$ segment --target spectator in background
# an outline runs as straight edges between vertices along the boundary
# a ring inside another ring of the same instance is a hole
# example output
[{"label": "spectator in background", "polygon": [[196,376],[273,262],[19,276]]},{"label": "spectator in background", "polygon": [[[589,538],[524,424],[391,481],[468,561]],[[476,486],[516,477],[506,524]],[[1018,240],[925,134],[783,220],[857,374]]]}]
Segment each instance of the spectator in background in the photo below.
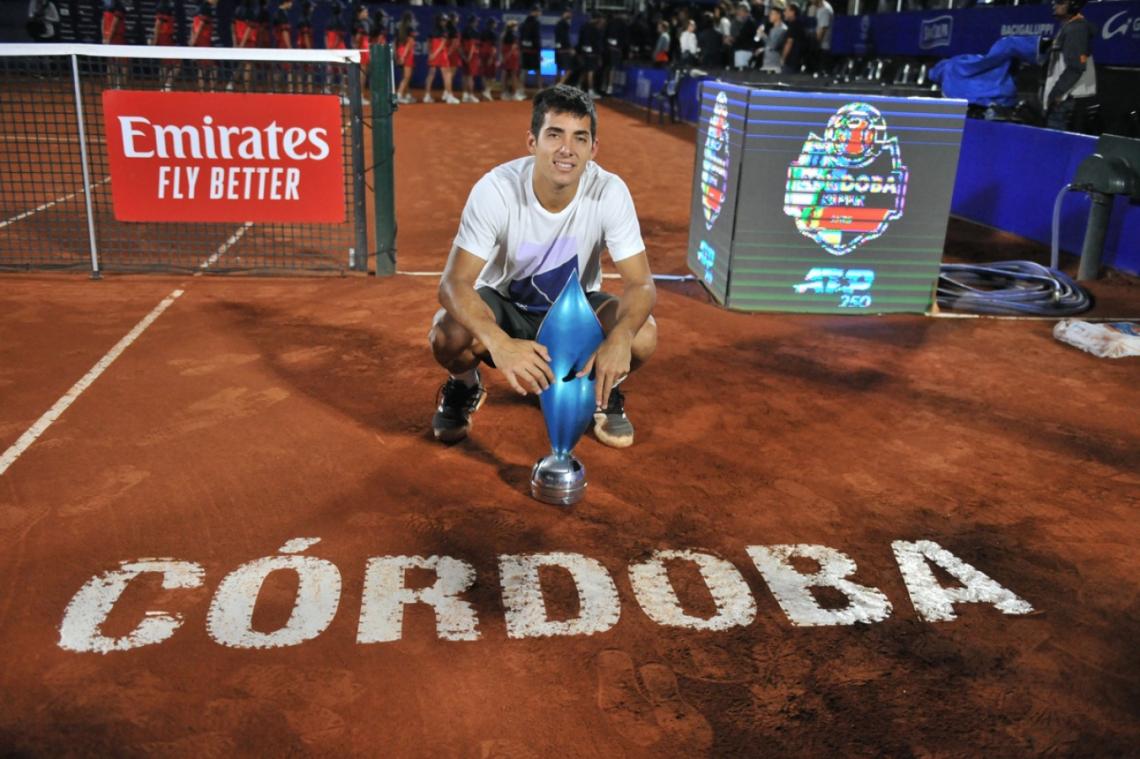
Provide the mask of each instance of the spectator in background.
[{"label": "spectator in background", "polygon": [[432,30],[428,40],[428,71],[425,83],[425,93],[422,103],[433,103],[434,99],[431,92],[434,82],[436,70],[440,71],[444,88],[442,99],[445,103],[451,104],[460,102],[452,93],[453,71],[451,67],[448,49],[448,37],[447,20],[443,14],[436,14]]},{"label": "spectator in background", "polygon": [[262,48],[273,48],[272,16],[270,12],[268,0],[262,0],[258,5],[256,20],[256,46]]},{"label": "spectator in background", "polygon": [[[457,12],[451,11],[446,15],[447,43],[447,50],[448,62],[452,72],[452,93],[454,98],[455,80],[455,73],[461,73],[462,66],[461,43],[459,25],[459,17]],[[462,102],[457,96],[457,102]]]},{"label": "spectator in background", "polygon": [[150,38],[150,44],[154,46],[176,46],[175,31],[175,22],[174,9],[171,0],[158,0],[155,7],[155,19]]},{"label": "spectator in background", "polygon": [[331,3],[328,18],[325,25],[325,48],[331,50],[342,50],[347,48],[345,37],[346,27],[344,17],[344,6],[339,2],[335,0]]},{"label": "spectator in background", "polygon": [[387,44],[390,36],[390,19],[387,13],[383,9],[377,8],[373,14],[371,20],[372,27],[369,42],[370,45],[382,45]]},{"label": "spectator in background", "polygon": [[733,35],[731,39],[731,48],[733,52],[733,67],[741,70],[749,67],[755,50],[755,38],[759,28],[751,15],[751,9],[749,3],[741,1],[736,7],[736,22],[733,27]]},{"label": "spectator in background", "polygon": [[799,17],[799,7],[794,3],[789,3],[785,11],[784,21],[788,31],[783,53],[783,73],[800,73],[803,63],[803,53],[805,45],[805,33],[802,22]]},{"label": "spectator in background", "polygon": [[28,34],[35,42],[55,42],[58,37],[60,14],[53,0],[31,0],[28,7],[26,30]]},{"label": "spectator in background", "polygon": [[555,56],[558,78],[556,83],[561,84],[566,82],[574,68],[574,50],[571,40],[571,22],[573,14],[571,10],[565,9],[555,27],[554,37],[555,43]]},{"label": "spectator in background", "polygon": [[[484,27],[481,37],[481,45],[480,50],[484,84],[484,97],[488,100],[493,99],[491,88],[491,82],[498,80],[501,74],[500,65],[500,55],[498,33],[498,21],[492,17],[488,17],[484,23]],[[503,83],[499,81],[500,91]]]},{"label": "spectator in background", "polygon": [[826,72],[831,67],[831,37],[834,18],[834,11],[828,0],[811,0],[807,13],[808,19],[814,19],[814,34],[812,38],[815,60],[813,68],[818,71]]},{"label": "spectator in background", "polygon": [[[361,83],[362,89],[367,93],[370,56],[370,41],[373,34],[373,28],[368,6],[362,3],[356,7],[353,21],[352,34],[352,47],[360,51]],[[369,104],[367,96],[362,94],[362,103]]]},{"label": "spectator in background", "polygon": [[246,0],[235,7],[232,25],[232,36],[233,46],[239,48],[251,48],[256,46],[256,20],[257,10],[252,0]]},{"label": "spectator in background", "polygon": [[502,95],[502,100],[526,100],[526,95],[519,78],[520,56],[520,48],[517,29],[517,22],[512,19],[506,23],[501,42],[501,65],[504,77]]},{"label": "spectator in background", "polygon": [[486,95],[485,85],[481,81],[482,72],[480,50],[480,33],[478,27],[478,16],[470,15],[461,34],[460,43],[460,51],[463,79],[463,95],[461,99],[463,103],[479,103],[479,98],[475,93],[476,78],[480,78],[480,84],[485,88],[481,94]]},{"label": "spectator in background", "polygon": [[581,67],[578,78],[578,85],[580,89],[585,89],[592,98],[598,96],[595,87],[595,77],[600,65],[600,59],[601,47],[604,43],[604,18],[598,14],[594,14],[589,23],[580,28],[578,43],[578,59]]},{"label": "spectator in background", "polygon": [[[313,6],[311,0],[301,0],[299,13],[294,36],[294,45],[296,49],[305,50],[313,49],[313,29],[312,18]],[[312,80],[313,69],[311,63],[299,64],[298,83],[301,91],[308,91]]]},{"label": "spectator in background", "polygon": [[362,65],[366,71],[369,58],[369,45],[373,32],[373,28],[368,6],[361,2],[355,9],[352,31],[352,47],[361,51],[361,59]]},{"label": "spectator in background", "polygon": [[1046,126],[1051,129],[1068,130],[1073,128],[1073,117],[1078,101],[1094,99],[1097,91],[1096,75],[1092,55],[1092,41],[1096,34],[1096,30],[1081,13],[1084,0],[1053,0],[1052,13],[1061,23],[1061,27],[1049,50],[1043,101],[1046,109]]},{"label": "spectator in background", "polygon": [[765,40],[761,69],[766,72],[779,73],[783,70],[783,57],[784,47],[787,40],[787,29],[783,20],[783,10],[773,4],[768,11],[768,19],[770,26],[767,32],[763,33]]},{"label": "spectator in background", "polygon": [[681,64],[690,67],[697,65],[700,60],[700,49],[697,34],[697,23],[695,19],[690,19],[685,30],[680,35]]},{"label": "spectator in background", "polygon": [[122,0],[105,0],[102,18],[102,43],[106,45],[126,45],[126,9]]},{"label": "spectator in background", "polygon": [[669,24],[665,20],[658,22],[657,28],[658,34],[656,43],[653,50],[652,59],[655,66],[662,67],[668,65],[670,58],[669,52],[671,43],[669,31]]},{"label": "spectator in background", "polygon": [[[127,9],[123,5],[123,0],[105,0],[103,8],[103,44],[127,44]],[[121,58],[108,58],[107,63],[107,87],[114,89],[121,89],[127,73],[127,62]]]},{"label": "spectator in background", "polygon": [[414,66],[415,44],[416,31],[415,18],[411,11],[405,11],[402,15],[396,31],[396,49],[394,66],[402,68],[402,76],[397,91],[397,102],[403,104],[410,104],[416,101],[409,92]]},{"label": "spectator in background", "polygon": [[715,68],[723,65],[723,36],[719,30],[717,20],[714,12],[706,12],[701,15],[698,25],[697,42],[700,53],[700,65],[704,68]]},{"label": "spectator in background", "polygon": [[293,4],[293,0],[279,0],[276,10],[273,15],[272,24],[273,47],[280,49],[293,49],[292,26],[289,16],[289,12]]},{"label": "spectator in background", "polygon": [[[173,46],[177,44],[175,37],[175,22],[174,9],[171,0],[159,0],[155,8],[155,21],[149,43],[154,46]],[[177,62],[172,59],[162,59],[159,63],[159,75],[162,91],[171,91]]]},{"label": "spectator in background", "polygon": [[604,40],[602,80],[599,84],[601,91],[608,95],[613,95],[615,71],[621,70],[624,61],[628,54],[629,42],[629,36],[624,13],[611,14],[606,20],[604,26]]},{"label": "spectator in background", "polygon": [[[289,16],[289,12],[292,8],[293,0],[279,0],[277,8],[272,17],[271,31],[273,46],[279,49],[293,49],[293,42],[292,26]],[[281,62],[275,65],[275,72],[283,84],[286,92],[292,92],[294,88],[294,75],[293,64]]]},{"label": "spectator in background", "polygon": [[543,89],[543,80],[541,70],[541,5],[536,4],[531,7],[530,12],[519,28],[519,37],[521,53],[522,75],[525,81],[526,72],[533,70],[536,76],[538,89]]},{"label": "spectator in background", "polygon": [[[193,19],[189,47],[211,47],[215,31],[216,17],[215,7],[219,0],[202,0],[199,5],[198,12]],[[199,91],[206,91],[212,88],[212,82],[214,78],[215,60],[199,60],[197,63],[198,67]]]}]

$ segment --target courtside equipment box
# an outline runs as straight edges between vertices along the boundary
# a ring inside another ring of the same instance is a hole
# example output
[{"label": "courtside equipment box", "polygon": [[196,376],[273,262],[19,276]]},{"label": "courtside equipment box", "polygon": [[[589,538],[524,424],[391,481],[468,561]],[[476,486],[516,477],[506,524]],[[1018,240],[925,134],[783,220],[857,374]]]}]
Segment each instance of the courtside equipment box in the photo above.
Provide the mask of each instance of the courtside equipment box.
[{"label": "courtside equipment box", "polygon": [[960,100],[761,90],[706,80],[701,86],[688,259],[689,267],[720,304],[738,310],[820,313],[925,312],[931,307],[944,244],[967,104]]}]

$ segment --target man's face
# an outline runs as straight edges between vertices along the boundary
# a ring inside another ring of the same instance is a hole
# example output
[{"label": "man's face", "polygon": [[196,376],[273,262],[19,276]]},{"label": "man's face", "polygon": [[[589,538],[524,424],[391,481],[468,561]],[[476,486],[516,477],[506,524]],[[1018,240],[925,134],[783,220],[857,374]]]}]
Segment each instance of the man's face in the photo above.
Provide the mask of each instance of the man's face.
[{"label": "man's face", "polygon": [[1068,17],[1070,14],[1070,8],[1069,3],[1065,0],[1054,1],[1052,5],[1052,13],[1055,17],[1064,18]]},{"label": "man's face", "polygon": [[768,17],[769,21],[772,25],[776,25],[780,24],[782,20],[782,16],[780,12],[775,9],[769,10]]},{"label": "man's face", "polygon": [[598,142],[591,137],[589,116],[579,117],[569,113],[549,111],[545,115],[543,125],[537,137],[528,131],[527,138],[529,152],[535,156],[535,170],[537,174],[558,188],[574,186],[579,180],[587,164],[596,154]]}]

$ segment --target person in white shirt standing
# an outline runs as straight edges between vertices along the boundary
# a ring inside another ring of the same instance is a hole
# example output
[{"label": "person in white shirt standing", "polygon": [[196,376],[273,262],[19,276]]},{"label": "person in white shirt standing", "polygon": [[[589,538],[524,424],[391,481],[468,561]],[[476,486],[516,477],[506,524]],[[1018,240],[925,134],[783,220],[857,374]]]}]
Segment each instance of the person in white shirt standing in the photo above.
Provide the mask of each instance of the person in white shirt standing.
[{"label": "person in white shirt standing", "polygon": [[[596,374],[595,437],[614,448],[632,445],[634,429],[624,410],[624,398],[617,385],[654,353],[658,334],[652,314],[656,293],[633,201],[623,180],[594,163],[598,148],[596,111],[591,97],[573,86],[555,85],[536,94],[526,144],[530,155],[495,167],[477,182],[468,198],[439,288],[440,304],[429,337],[435,359],[449,372],[432,425],[435,438],[452,444],[467,437],[473,415],[486,398],[479,367],[481,361],[497,368],[518,394],[539,393],[554,381],[546,348],[534,340],[543,317],[570,278],[578,276],[607,337],[578,375]],[[621,297],[600,291],[602,251],[606,249],[623,281]]]},{"label": "person in white shirt standing", "polygon": [[834,11],[828,0],[811,0],[807,13],[809,19],[814,19],[814,46],[816,50],[816,70],[826,72],[831,66],[831,40],[834,17]]}]

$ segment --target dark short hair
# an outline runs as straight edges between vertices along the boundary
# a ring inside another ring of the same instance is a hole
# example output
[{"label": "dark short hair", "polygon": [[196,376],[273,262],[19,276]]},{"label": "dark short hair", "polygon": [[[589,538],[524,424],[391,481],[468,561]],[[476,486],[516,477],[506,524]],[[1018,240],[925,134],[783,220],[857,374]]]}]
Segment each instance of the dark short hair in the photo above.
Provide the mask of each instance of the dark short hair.
[{"label": "dark short hair", "polygon": [[539,135],[548,112],[565,113],[578,117],[589,117],[591,138],[596,138],[597,122],[596,110],[592,98],[585,92],[579,88],[563,84],[557,84],[542,90],[534,96],[532,111],[531,132],[537,139]]}]

